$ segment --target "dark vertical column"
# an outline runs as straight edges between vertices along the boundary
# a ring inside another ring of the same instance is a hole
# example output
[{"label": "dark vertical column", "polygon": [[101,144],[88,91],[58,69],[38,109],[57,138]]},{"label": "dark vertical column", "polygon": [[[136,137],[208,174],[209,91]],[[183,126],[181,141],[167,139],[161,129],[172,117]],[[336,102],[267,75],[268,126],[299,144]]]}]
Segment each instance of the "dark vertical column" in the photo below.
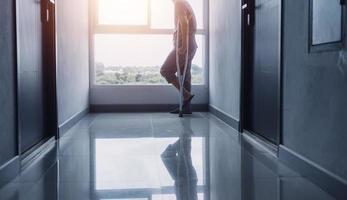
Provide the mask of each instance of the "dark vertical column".
[{"label": "dark vertical column", "polygon": [[43,64],[42,71],[43,75],[44,91],[44,109],[45,131],[46,137],[53,136],[57,135],[57,111],[56,88],[56,50],[55,17],[55,5],[54,1],[48,0],[42,0],[41,5],[42,36],[42,52]]},{"label": "dark vertical column", "polygon": [[1,0],[0,3],[0,166],[11,159],[17,155],[17,142],[16,119],[16,73],[15,48],[16,50],[15,36],[16,38],[15,29],[15,15],[14,0]]},{"label": "dark vertical column", "polygon": [[19,121],[21,140],[21,152],[24,152],[39,142],[44,138],[44,123],[43,106],[44,102],[43,89],[42,64],[42,43],[41,6],[39,1],[33,0],[17,0],[17,24],[18,62],[18,73],[19,83],[18,87],[19,115]]},{"label": "dark vertical column", "polygon": [[43,0],[39,1],[33,0],[18,0],[17,8],[18,12],[17,16],[18,30],[18,45],[19,97],[19,112],[21,139],[21,152],[24,152],[48,138],[56,135],[57,131],[56,75],[55,18],[55,5],[53,0]]}]

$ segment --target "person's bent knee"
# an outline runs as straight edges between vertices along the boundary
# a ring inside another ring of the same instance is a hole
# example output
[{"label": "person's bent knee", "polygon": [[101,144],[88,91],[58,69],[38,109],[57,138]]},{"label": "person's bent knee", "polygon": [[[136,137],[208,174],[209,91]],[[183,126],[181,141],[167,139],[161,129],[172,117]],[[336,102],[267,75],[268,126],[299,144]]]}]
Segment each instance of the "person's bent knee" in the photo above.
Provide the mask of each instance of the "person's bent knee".
[{"label": "person's bent knee", "polygon": [[161,68],[160,73],[162,76],[163,77],[167,76],[166,75],[166,71],[164,70],[162,69],[164,68]]},{"label": "person's bent knee", "polygon": [[175,74],[164,70],[160,70],[161,75],[165,78],[168,83],[172,83],[176,78],[176,75]]}]

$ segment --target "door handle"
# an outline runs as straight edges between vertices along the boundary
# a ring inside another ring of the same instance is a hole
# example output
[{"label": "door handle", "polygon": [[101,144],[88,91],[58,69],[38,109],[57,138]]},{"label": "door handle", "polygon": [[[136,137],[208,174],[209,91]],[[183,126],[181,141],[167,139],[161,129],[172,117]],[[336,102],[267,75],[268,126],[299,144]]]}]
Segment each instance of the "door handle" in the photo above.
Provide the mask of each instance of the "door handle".
[{"label": "door handle", "polygon": [[249,14],[247,14],[247,25],[250,26],[251,26],[251,15]]},{"label": "door handle", "polygon": [[50,18],[50,13],[48,7],[46,10],[46,22],[49,22]]},{"label": "door handle", "polygon": [[[246,14],[246,20],[247,26],[250,26],[251,24],[251,14],[249,12],[245,11],[244,10],[244,14]],[[249,9],[248,8],[248,4],[246,3],[242,5],[241,8],[243,10]]]},{"label": "door handle", "polygon": [[[41,4],[41,21],[42,23],[49,22],[50,20],[50,15],[49,2],[48,2],[45,0],[40,0]],[[39,0],[35,0],[37,1]]]}]

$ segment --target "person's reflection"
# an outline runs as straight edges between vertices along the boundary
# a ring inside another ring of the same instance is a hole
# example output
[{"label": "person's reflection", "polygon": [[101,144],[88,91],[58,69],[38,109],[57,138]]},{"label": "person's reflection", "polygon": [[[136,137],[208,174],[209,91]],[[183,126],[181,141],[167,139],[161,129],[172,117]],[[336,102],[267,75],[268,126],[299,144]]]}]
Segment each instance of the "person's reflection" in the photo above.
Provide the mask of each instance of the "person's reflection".
[{"label": "person's reflection", "polygon": [[197,200],[197,184],[198,180],[195,168],[193,166],[191,156],[191,136],[193,135],[193,131],[191,130],[190,123],[189,119],[182,119],[181,122],[183,127],[178,140],[174,144],[170,144],[161,155],[162,160],[172,178],[174,179],[175,183],[175,191],[177,200]]}]

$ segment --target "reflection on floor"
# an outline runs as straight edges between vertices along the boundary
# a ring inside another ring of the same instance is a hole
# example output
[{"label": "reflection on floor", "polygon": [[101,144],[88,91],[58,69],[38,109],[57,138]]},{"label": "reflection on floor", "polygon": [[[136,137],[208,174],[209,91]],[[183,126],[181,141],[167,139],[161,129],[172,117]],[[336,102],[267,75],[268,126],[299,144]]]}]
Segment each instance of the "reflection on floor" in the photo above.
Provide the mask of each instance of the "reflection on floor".
[{"label": "reflection on floor", "polygon": [[0,200],[12,199],[31,200],[203,200],[305,200],[335,199],[328,194],[278,161],[270,153],[241,136],[234,130],[208,113],[198,113],[183,119],[164,113],[132,114],[92,114],[86,117],[61,138],[56,145],[52,145],[50,149],[13,181],[0,189]]}]

